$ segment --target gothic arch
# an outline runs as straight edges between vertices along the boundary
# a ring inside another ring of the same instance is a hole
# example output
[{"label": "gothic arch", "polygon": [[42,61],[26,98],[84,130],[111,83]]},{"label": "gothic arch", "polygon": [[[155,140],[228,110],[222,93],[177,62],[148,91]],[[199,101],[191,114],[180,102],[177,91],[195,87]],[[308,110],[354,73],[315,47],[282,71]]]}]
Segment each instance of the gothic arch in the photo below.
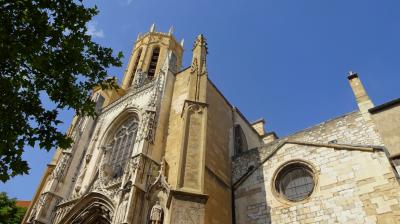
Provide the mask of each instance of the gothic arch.
[{"label": "gothic arch", "polygon": [[104,145],[111,137],[115,132],[118,127],[127,119],[130,117],[137,120],[138,124],[141,121],[140,110],[134,107],[129,107],[131,108],[127,108],[114,118],[112,122],[111,122],[103,133],[100,139],[100,146],[104,146]]},{"label": "gothic arch", "polygon": [[80,199],[64,217],[60,220],[59,224],[111,224],[112,219],[114,212],[114,206],[111,200],[106,196],[102,194],[96,192],[92,192]]},{"label": "gothic arch", "polygon": [[101,165],[100,169],[104,169],[109,177],[117,178],[118,177],[122,177],[123,171],[132,153],[134,148],[135,140],[139,131],[139,125],[140,123],[138,110],[135,108],[127,108],[122,112],[110,123],[102,136],[100,143],[100,146],[104,149],[103,154],[101,157],[103,162],[99,161]]}]

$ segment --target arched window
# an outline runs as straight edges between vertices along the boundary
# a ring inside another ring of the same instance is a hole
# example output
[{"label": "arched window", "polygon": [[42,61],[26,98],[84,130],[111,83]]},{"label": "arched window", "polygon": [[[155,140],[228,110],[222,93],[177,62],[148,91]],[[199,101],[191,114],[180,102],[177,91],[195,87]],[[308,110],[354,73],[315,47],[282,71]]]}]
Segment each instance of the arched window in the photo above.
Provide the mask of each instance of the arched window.
[{"label": "arched window", "polygon": [[238,155],[247,150],[248,148],[246,137],[240,125],[235,125],[234,132],[234,145],[235,155]]},{"label": "arched window", "polygon": [[109,160],[109,164],[112,169],[112,177],[115,178],[122,176],[125,165],[129,158],[132,151],[137,132],[138,127],[138,123],[136,119],[128,119],[121,125],[119,127],[112,138],[109,140],[108,147],[110,153]]},{"label": "arched window", "polygon": [[137,69],[140,58],[142,53],[142,49],[139,49],[139,50],[136,57],[135,62],[132,73],[130,78],[129,85],[130,86],[132,85],[133,79]]},{"label": "arched window", "polygon": [[307,164],[303,162],[297,162],[295,161],[285,165],[279,169],[276,175],[275,180],[275,190],[279,197],[282,197],[287,200],[295,202],[304,200],[310,196],[315,188],[315,184],[314,173],[311,167]]},{"label": "arched window", "polygon": [[156,70],[157,65],[160,52],[160,48],[159,47],[155,47],[153,50],[152,54],[148,71],[148,78],[151,79],[154,77]]}]

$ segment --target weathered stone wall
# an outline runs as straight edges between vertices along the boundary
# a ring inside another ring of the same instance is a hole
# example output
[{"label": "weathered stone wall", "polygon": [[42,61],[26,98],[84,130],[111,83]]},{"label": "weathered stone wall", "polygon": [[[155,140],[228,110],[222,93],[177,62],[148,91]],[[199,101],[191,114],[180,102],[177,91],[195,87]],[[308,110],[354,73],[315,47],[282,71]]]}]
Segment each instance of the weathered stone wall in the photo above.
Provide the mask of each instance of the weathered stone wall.
[{"label": "weathered stone wall", "polygon": [[382,109],[373,113],[372,112],[372,117],[375,123],[385,145],[388,149],[391,155],[399,157],[400,155],[400,99],[398,99],[399,102],[394,105]]},{"label": "weathered stone wall", "polygon": [[246,137],[247,145],[248,145],[248,149],[250,149],[258,147],[261,145],[261,140],[257,132],[245,119],[240,113],[240,112],[237,111],[236,110],[234,119],[236,124],[240,125]]},{"label": "weathered stone wall", "polygon": [[[270,144],[259,149],[251,150],[244,154],[233,162],[233,181],[235,185],[235,206],[236,220],[238,224],[265,223],[400,223],[400,188],[385,152],[379,150],[367,151],[295,144],[286,141],[297,141],[325,143],[329,141],[337,140],[338,144],[369,145],[382,145],[381,141],[372,123],[364,121],[360,113],[357,112],[329,121]],[[273,179],[276,171],[286,163],[294,160],[303,161],[312,166],[316,183],[313,193],[305,200],[298,202],[290,202],[275,192]]]},{"label": "weathered stone wall", "polygon": [[231,136],[230,134],[233,126],[232,111],[231,107],[219,93],[215,87],[208,81],[207,90],[208,116],[207,125],[206,150],[204,187],[205,192],[209,197],[205,207],[205,222],[210,224],[227,223],[232,223],[231,206],[231,191],[230,187],[231,175],[231,159],[229,150],[231,146]]},{"label": "weathered stone wall", "polygon": [[356,111],[345,115],[319,124],[310,128],[303,130],[288,137],[288,139],[293,140],[300,140],[310,142],[314,142],[327,143],[331,141],[335,141],[340,144],[368,145],[382,145],[381,139],[376,129],[375,124],[371,120],[367,121],[363,118],[362,114],[358,111]]},{"label": "weathered stone wall", "polygon": [[181,141],[182,141],[181,137],[182,121],[181,116],[183,105],[188,93],[188,89],[187,87],[189,75],[189,70],[186,70],[176,75],[176,76],[172,98],[170,113],[169,117],[168,126],[165,137],[166,141],[165,152],[165,159],[167,164],[166,173],[169,182],[173,187],[177,187],[178,175],[178,168],[180,155]]}]

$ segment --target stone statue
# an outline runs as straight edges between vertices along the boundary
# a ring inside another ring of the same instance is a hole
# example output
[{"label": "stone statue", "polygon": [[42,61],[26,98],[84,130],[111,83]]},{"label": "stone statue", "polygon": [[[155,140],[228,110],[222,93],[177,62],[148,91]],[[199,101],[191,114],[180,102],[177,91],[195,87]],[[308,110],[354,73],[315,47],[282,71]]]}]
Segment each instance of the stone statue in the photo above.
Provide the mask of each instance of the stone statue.
[{"label": "stone statue", "polygon": [[124,223],[125,215],[128,205],[129,194],[127,193],[125,193],[122,201],[118,207],[117,213],[116,214],[115,223],[120,224],[120,223]]},{"label": "stone statue", "polygon": [[156,204],[152,207],[150,215],[150,223],[153,224],[162,224],[163,209],[162,208],[159,201],[156,201]]}]

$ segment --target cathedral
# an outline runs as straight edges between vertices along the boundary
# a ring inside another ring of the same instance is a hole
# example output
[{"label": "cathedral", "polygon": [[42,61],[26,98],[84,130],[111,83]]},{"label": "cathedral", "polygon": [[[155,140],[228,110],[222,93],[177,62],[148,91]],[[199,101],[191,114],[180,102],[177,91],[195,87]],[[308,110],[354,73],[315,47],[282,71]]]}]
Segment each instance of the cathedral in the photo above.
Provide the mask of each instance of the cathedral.
[{"label": "cathedral", "polygon": [[120,88],[112,91],[94,87],[92,98],[96,103],[97,117],[75,116],[67,133],[74,141],[69,149],[58,149],[46,170],[23,220],[24,224],[229,224],[300,223],[400,223],[400,98],[375,107],[356,73],[350,72],[347,78],[353,91],[358,109],[285,137],[279,137],[273,132],[266,132],[263,119],[251,122],[235,107],[229,102],[208,77],[207,64],[207,42],[203,35],[198,35],[192,49],[191,65],[182,69],[183,42],[176,41],[171,30],[167,33],[157,32],[153,24],[148,33],[139,35],[134,45]]}]

